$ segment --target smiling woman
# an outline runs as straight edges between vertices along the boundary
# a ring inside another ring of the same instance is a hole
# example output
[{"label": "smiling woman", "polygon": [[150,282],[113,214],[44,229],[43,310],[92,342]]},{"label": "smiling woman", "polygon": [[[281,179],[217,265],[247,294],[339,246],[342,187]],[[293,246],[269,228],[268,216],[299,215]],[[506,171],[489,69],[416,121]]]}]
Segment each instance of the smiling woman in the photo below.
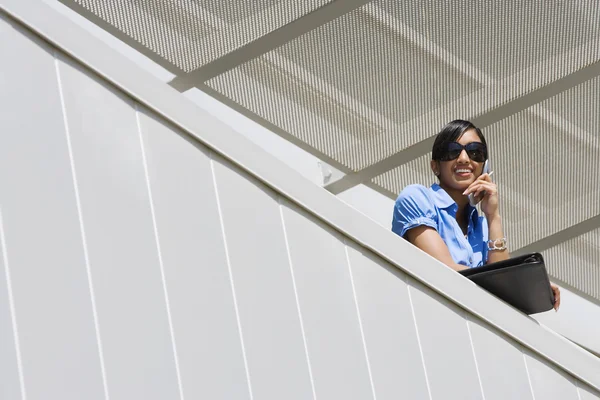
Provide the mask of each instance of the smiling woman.
[{"label": "smiling woman", "polygon": [[[510,257],[499,211],[499,200],[497,186],[491,179],[490,173],[484,173],[484,166],[488,158],[487,144],[481,130],[468,121],[456,120],[447,124],[436,137],[432,151],[431,169],[440,181],[427,188],[421,185],[409,185],[401,192],[395,203],[392,225],[393,231],[432,256],[457,271],[507,259]],[[552,287],[556,299],[555,310],[560,303],[560,293],[558,287],[552,283]],[[479,216],[474,204],[481,202],[481,210],[485,216]]]}]

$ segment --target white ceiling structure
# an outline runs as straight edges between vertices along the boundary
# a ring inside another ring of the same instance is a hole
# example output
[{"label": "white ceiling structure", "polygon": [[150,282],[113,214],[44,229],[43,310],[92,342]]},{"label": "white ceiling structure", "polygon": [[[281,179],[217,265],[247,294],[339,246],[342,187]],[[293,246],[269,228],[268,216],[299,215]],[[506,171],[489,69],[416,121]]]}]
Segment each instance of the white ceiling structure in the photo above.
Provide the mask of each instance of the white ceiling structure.
[{"label": "white ceiling structure", "polygon": [[169,84],[182,92],[195,86],[344,172],[346,176],[325,186],[335,195],[362,183],[393,199],[407,183],[431,184],[434,178],[428,167],[433,137],[446,122],[458,118],[470,120],[483,129],[489,144],[495,181],[499,184],[506,235],[514,252],[543,251],[551,276],[588,298],[600,302],[600,56],[600,8],[596,0],[373,0],[58,0],[177,75]]}]

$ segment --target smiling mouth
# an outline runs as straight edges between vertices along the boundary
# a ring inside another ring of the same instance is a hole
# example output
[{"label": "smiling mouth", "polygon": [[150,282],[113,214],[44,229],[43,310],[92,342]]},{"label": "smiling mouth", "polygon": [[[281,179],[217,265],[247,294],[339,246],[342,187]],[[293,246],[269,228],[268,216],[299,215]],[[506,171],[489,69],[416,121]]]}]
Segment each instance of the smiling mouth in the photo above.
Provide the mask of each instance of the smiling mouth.
[{"label": "smiling mouth", "polygon": [[468,169],[463,169],[459,168],[454,171],[455,173],[456,174],[460,176],[466,176],[471,174],[472,172],[472,170]]}]

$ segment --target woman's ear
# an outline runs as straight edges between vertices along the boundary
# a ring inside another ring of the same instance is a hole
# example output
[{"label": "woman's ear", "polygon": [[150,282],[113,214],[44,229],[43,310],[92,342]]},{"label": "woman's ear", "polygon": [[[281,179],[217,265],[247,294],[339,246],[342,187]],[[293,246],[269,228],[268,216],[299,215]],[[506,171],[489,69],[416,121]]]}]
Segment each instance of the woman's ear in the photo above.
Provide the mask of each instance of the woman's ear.
[{"label": "woman's ear", "polygon": [[439,162],[431,159],[430,164],[431,169],[435,175],[439,177],[440,174],[439,169]]}]

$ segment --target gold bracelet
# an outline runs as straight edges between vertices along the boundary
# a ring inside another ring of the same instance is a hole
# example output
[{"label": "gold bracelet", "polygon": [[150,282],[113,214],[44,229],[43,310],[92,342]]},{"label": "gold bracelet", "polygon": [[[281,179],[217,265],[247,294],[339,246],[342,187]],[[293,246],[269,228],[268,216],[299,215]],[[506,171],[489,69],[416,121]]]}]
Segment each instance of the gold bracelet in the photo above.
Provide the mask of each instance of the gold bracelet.
[{"label": "gold bracelet", "polygon": [[488,243],[488,251],[499,251],[506,250],[507,248],[507,241],[506,237],[503,237],[503,238],[491,240],[488,240],[487,245]]}]

